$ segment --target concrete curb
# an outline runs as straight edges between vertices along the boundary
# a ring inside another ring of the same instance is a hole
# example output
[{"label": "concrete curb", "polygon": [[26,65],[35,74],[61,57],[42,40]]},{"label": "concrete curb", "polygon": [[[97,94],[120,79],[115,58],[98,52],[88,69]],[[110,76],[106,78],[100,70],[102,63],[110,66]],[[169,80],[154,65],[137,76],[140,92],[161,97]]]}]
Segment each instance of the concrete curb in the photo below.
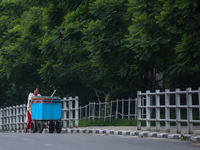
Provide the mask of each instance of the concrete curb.
[{"label": "concrete curb", "polygon": [[[142,138],[142,137],[159,138],[163,138],[176,140],[180,140],[181,134],[177,134],[163,133],[158,132],[142,131],[133,131],[113,130],[103,129],[105,130],[100,129],[62,129],[62,131],[61,133],[76,133],[93,134],[102,134],[119,135],[132,136],[136,136]],[[182,135],[185,137],[185,141],[188,141],[200,143],[200,136],[193,136],[189,135],[185,134],[187,135]],[[73,130],[73,132],[71,131]]]},{"label": "concrete curb", "polygon": [[[200,143],[200,136],[194,136],[186,134],[187,135],[176,134],[164,133],[156,132],[144,131],[140,131],[120,130],[99,129],[80,129],[74,128],[76,129],[69,129],[63,128],[61,132],[61,134],[94,134],[117,135],[131,136],[135,136],[141,138],[149,137],[150,138],[163,138],[176,140],[180,140],[180,138],[182,135],[185,139],[185,141],[195,142],[196,143]],[[7,131],[1,133],[25,133],[24,130],[19,130],[15,131]],[[49,133],[48,129],[44,129],[42,133]]]}]

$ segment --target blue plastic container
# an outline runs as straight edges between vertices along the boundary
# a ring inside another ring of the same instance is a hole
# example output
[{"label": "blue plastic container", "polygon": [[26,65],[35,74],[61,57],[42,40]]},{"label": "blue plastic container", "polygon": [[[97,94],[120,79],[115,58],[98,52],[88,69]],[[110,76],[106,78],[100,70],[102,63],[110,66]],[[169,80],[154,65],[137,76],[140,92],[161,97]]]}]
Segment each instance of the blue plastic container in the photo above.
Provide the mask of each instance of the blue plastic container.
[{"label": "blue plastic container", "polygon": [[32,120],[61,120],[62,114],[62,106],[61,99],[58,97],[40,96],[36,96],[32,98],[31,115]]}]

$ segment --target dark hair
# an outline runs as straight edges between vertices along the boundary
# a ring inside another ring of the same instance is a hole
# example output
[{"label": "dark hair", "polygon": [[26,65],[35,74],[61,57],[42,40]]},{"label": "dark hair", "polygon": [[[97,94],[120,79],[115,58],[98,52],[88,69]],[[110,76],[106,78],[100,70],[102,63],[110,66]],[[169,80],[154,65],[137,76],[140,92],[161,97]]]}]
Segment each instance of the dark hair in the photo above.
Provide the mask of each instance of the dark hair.
[{"label": "dark hair", "polygon": [[34,89],[35,90],[40,87],[36,86],[34,86],[32,90],[32,93],[34,93]]}]

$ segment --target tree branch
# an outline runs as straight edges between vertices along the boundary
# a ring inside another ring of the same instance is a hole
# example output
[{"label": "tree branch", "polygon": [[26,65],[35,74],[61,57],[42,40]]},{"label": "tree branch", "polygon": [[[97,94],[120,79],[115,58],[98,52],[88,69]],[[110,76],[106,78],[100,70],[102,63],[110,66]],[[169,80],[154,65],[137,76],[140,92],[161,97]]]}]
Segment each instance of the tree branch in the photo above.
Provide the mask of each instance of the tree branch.
[{"label": "tree branch", "polygon": [[90,85],[89,81],[86,81],[83,77],[79,76],[79,78],[92,88],[95,92],[101,93],[105,96],[107,95],[103,92],[98,90],[92,86]]},{"label": "tree branch", "polygon": [[101,102],[98,94],[96,90],[95,92],[99,103]]}]

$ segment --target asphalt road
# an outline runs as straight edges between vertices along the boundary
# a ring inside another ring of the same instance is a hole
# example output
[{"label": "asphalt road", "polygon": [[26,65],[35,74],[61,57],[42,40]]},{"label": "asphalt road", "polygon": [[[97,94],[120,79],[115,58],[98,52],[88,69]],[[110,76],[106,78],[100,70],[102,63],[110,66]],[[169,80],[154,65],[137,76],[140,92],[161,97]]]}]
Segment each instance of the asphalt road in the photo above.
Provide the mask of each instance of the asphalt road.
[{"label": "asphalt road", "polygon": [[189,142],[185,142],[174,140],[163,139],[153,138],[155,139],[149,138],[142,138],[127,136],[105,135],[99,134],[101,135],[93,134],[41,134],[37,133],[33,134],[29,133],[0,133],[0,150],[37,150],[35,149],[42,150],[200,150],[200,144],[197,144]]}]

